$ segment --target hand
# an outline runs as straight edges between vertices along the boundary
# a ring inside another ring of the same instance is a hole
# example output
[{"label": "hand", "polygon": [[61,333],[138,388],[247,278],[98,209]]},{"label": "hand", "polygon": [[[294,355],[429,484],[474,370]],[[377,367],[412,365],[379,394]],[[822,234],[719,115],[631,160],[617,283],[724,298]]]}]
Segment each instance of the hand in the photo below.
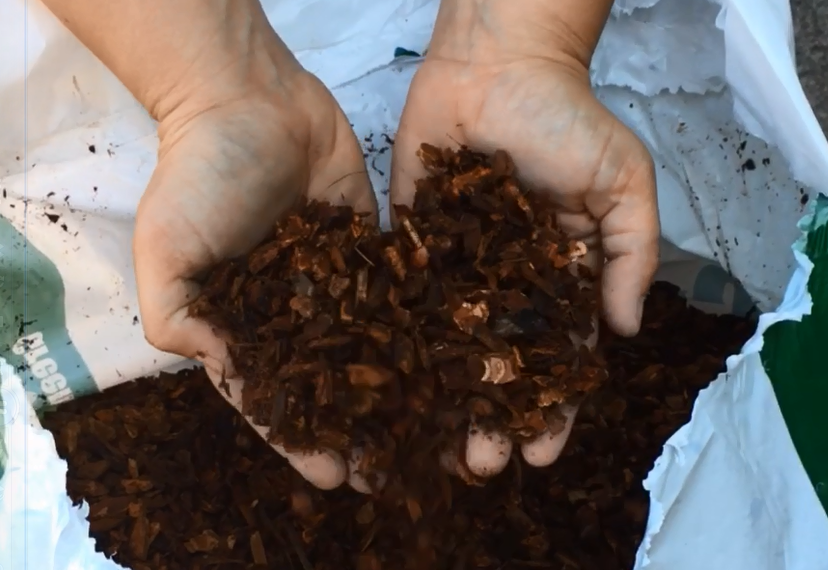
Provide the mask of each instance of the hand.
[{"label": "hand", "polygon": [[[196,102],[188,99],[160,121],[158,163],[137,211],[134,239],[135,268],[142,319],[147,340],[158,349],[203,361],[214,384],[221,381],[224,369],[233,378],[226,345],[208,324],[188,317],[188,305],[199,294],[196,279],[222,259],[247,253],[271,231],[276,221],[302,197],[350,203],[359,211],[376,211],[376,203],[365,169],[361,150],[349,123],[331,94],[316,78],[300,69],[274,84],[241,86],[238,94],[215,101],[203,96]],[[335,488],[348,477],[349,470],[340,455],[324,450],[314,454],[287,454],[283,448],[273,445],[309,482],[323,489]],[[240,408],[241,381],[229,381],[233,403]],[[210,85],[203,85],[201,93],[209,93]],[[256,428],[264,436],[267,429]],[[356,487],[361,482],[351,478]]]},{"label": "hand", "polygon": [[[377,209],[359,145],[342,111],[324,86],[302,68],[269,24],[259,0],[144,0],[140,3],[123,0],[44,0],[48,8],[116,75],[158,123],[158,163],[137,210],[133,244],[138,295],[145,336],[157,349],[201,360],[216,385],[225,371],[233,378],[226,345],[210,326],[188,317],[188,306],[198,295],[197,279],[222,259],[247,253],[265,237],[276,221],[302,197],[351,203],[359,212]],[[323,450],[313,454],[289,454],[274,446],[307,479],[320,488],[332,488],[343,482],[350,472],[340,456]],[[240,380],[229,381],[233,404],[240,409]],[[367,487],[365,481],[351,476],[351,485]]]},{"label": "hand", "polygon": [[[422,142],[443,146],[461,144],[486,153],[501,149],[511,154],[521,178],[531,187],[549,192],[559,208],[559,222],[572,238],[584,241],[591,251],[587,261],[595,271],[602,271],[603,308],[609,325],[622,335],[633,335],[639,329],[643,299],[657,265],[658,215],[652,160],[642,142],[595,99],[589,83],[588,63],[551,43],[531,38],[531,26],[518,31],[525,37],[514,39],[508,31],[497,27],[497,14],[489,14],[476,25],[468,15],[474,10],[449,10],[444,1],[429,51],[411,86],[396,139],[390,192],[394,203],[411,203],[415,190],[414,181],[425,174],[414,153]],[[476,476],[491,476],[506,467],[513,444],[500,434],[481,434],[474,428],[466,452],[467,465]],[[547,435],[522,447],[523,456],[531,465],[549,465],[557,459],[570,432],[577,409],[562,409],[568,419],[562,434]]]}]

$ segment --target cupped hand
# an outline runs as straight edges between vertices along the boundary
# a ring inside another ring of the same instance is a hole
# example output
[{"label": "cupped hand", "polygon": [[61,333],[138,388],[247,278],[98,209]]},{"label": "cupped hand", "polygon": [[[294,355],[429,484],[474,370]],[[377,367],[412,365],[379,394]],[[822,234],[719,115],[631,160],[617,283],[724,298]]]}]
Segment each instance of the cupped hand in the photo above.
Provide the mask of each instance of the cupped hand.
[{"label": "cupped hand", "polygon": [[[257,81],[229,94],[225,88],[217,100],[202,97],[197,101],[187,100],[160,119],[158,163],[137,211],[134,238],[134,259],[141,314],[147,340],[158,349],[202,361],[214,383],[233,378],[232,366],[220,331],[188,316],[188,306],[199,294],[198,280],[219,261],[247,253],[269,234],[277,220],[305,197],[352,204],[358,212],[377,210],[359,144],[344,114],[328,90],[313,76],[301,70],[282,81]],[[353,476],[342,457],[326,449],[313,454],[289,454],[279,446],[274,446],[304,477],[319,488],[332,489],[347,479],[356,487],[366,484]],[[229,380],[234,405],[240,408],[240,380]],[[255,426],[263,436],[267,430]]]},{"label": "cupped hand", "polygon": [[[643,299],[656,268],[659,225],[652,160],[643,143],[592,95],[587,68],[565,58],[523,57],[513,51],[500,56],[493,53],[484,59],[448,57],[433,48],[413,79],[395,143],[390,194],[394,203],[412,203],[416,180],[425,174],[415,152],[423,141],[438,146],[465,145],[482,152],[507,151],[514,160],[519,177],[532,189],[548,192],[558,208],[559,224],[572,238],[586,242],[590,252],[586,261],[602,277],[602,303],[607,323],[621,335],[635,335],[640,325]],[[507,466],[513,443],[500,434],[483,433],[472,425],[465,455],[469,469],[477,476],[491,476]],[[577,410],[572,406],[561,409],[567,420],[562,431],[522,445],[522,454],[529,464],[543,467],[556,461],[571,430]],[[596,337],[583,340],[594,344]]]}]

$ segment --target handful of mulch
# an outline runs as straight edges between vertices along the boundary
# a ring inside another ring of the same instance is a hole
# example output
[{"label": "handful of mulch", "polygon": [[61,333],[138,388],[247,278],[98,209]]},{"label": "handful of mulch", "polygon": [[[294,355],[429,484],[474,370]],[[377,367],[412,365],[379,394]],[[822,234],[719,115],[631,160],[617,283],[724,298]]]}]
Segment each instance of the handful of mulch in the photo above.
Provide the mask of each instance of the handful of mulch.
[{"label": "handful of mulch", "polygon": [[[418,182],[413,207],[396,206],[397,230],[383,232],[349,207],[313,202],[275,227],[274,235],[246,257],[223,262],[211,273],[190,313],[229,333],[229,348],[238,374],[244,381],[242,412],[256,424],[269,427],[269,439],[293,451],[326,447],[347,455],[355,446],[364,449],[361,471],[395,474],[423,483],[433,478],[439,452],[449,450],[461,453],[469,425],[497,430],[520,442],[564,429],[559,404],[575,403],[606,380],[606,364],[580,340],[592,336],[598,293],[592,274],[577,261],[587,252],[584,243],[569,240],[557,226],[551,203],[519,186],[512,161],[502,150],[490,157],[461,147],[458,151],[423,145],[418,153],[429,175]],[[409,496],[408,508],[414,520],[423,506],[413,507]]]}]

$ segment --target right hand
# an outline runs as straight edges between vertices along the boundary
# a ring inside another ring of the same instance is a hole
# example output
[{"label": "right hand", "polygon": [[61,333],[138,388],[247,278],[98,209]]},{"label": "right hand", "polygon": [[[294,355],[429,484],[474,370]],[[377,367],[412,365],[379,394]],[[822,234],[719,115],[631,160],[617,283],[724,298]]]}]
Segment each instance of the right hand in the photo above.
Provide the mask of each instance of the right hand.
[{"label": "right hand", "polygon": [[[574,56],[570,35],[549,32],[569,28],[569,24],[546,20],[542,26],[520,15],[521,8],[457,1],[442,4],[428,54],[412,82],[395,142],[390,193],[394,203],[412,203],[417,180],[426,174],[415,152],[424,141],[438,147],[462,145],[490,154],[501,148],[511,155],[519,175],[528,186],[548,194],[557,208],[559,224],[571,238],[585,242],[590,252],[584,260],[601,277],[603,314],[617,333],[630,337],[638,332],[644,297],[657,267],[659,224],[653,162],[644,144],[595,98],[589,82],[588,58]],[[500,433],[485,433],[472,425],[465,453],[468,468],[475,476],[490,477],[506,468],[514,443]],[[558,459],[575,420],[577,407],[560,405],[566,424],[557,432],[548,431],[534,441],[522,444],[522,455],[531,466],[546,466]],[[596,335],[580,340],[593,347],[598,340]]]},{"label": "right hand", "polygon": [[[366,172],[361,148],[342,110],[324,85],[296,63],[259,68],[264,62],[241,61],[242,69],[218,69],[208,80],[199,82],[195,95],[170,92],[158,106],[171,109],[158,117],[159,148],[157,165],[137,211],[133,245],[140,310],[147,341],[160,350],[200,360],[217,386],[226,372],[231,392],[218,391],[240,410],[242,380],[235,378],[222,333],[188,315],[188,306],[199,294],[198,278],[222,260],[246,254],[270,233],[275,223],[303,197],[353,205],[357,211],[376,211],[376,201]],[[338,454],[324,449],[314,453],[287,453],[282,446],[272,446],[309,482],[322,489],[333,489],[347,479],[358,490],[365,491],[367,486]],[[274,33],[273,51],[281,49]],[[268,429],[254,426],[263,437]],[[289,53],[282,54],[281,60],[293,60]]]}]

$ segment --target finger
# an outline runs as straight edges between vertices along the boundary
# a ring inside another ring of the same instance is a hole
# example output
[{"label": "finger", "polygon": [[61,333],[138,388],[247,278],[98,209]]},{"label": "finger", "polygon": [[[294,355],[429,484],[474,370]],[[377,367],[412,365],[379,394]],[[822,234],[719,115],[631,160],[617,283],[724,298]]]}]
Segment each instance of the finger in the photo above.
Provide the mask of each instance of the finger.
[{"label": "finger", "polygon": [[550,465],[556,461],[559,457],[571,432],[577,412],[577,407],[571,406],[561,406],[565,421],[563,429],[559,431],[547,431],[534,440],[522,445],[522,454],[525,460],[529,465],[537,467],[544,467]]},{"label": "finger", "polygon": [[600,322],[598,316],[596,314],[592,320],[592,324],[593,328],[591,333],[585,338],[583,338],[574,332],[570,332],[569,336],[575,348],[580,349],[582,345],[591,350],[593,350],[597,347],[600,329]]},{"label": "finger", "polygon": [[509,437],[497,432],[486,431],[470,425],[466,451],[466,463],[469,469],[474,475],[487,478],[498,474],[503,471],[508,464],[511,455],[513,444]]},{"label": "finger", "polygon": [[173,183],[168,182],[167,170],[160,167],[154,172],[145,195],[139,205],[133,237],[133,256],[140,314],[145,337],[151,345],[162,351],[200,360],[207,368],[219,374],[223,372],[232,375],[232,366],[225,343],[211,325],[188,316],[188,307],[199,295],[199,285],[183,277],[193,274],[194,269],[187,261],[197,259],[204,253],[193,249],[198,240],[186,239],[198,230],[183,222],[179,206],[168,202],[159,207],[159,197],[167,187],[186,185],[186,179],[173,178]]},{"label": "finger", "polygon": [[[393,149],[390,183],[390,199],[392,205],[400,204],[409,206],[413,204],[416,189],[415,181],[426,177],[426,172],[417,156],[417,151],[420,146],[420,141],[404,135],[402,122]],[[393,206],[391,212],[393,216]]]},{"label": "finger", "polygon": [[599,215],[603,249],[606,258],[602,276],[602,287],[603,305],[607,322],[619,335],[632,336],[639,331],[644,298],[656,271],[658,262],[658,241],[660,231],[654,174],[651,160],[641,160],[635,173],[629,177],[626,189],[616,190],[610,194],[620,197],[603,215]]},{"label": "finger", "polygon": [[233,367],[226,344],[214,327],[203,321],[189,317],[188,312],[189,302],[198,296],[198,284],[181,279],[166,279],[164,275],[156,271],[155,264],[165,257],[158,252],[148,254],[137,247],[134,255],[139,305],[145,338],[153,346],[162,351],[198,360],[207,368],[217,374],[233,375]]},{"label": "finger", "polygon": [[375,222],[378,206],[378,200],[369,178],[359,141],[347,121],[343,118],[334,122],[336,131],[333,141],[334,148],[327,159],[314,166],[315,175],[308,190],[308,198],[338,204],[350,205],[358,212],[368,212]]},{"label": "finger", "polygon": [[[309,199],[324,200],[334,204],[351,205],[356,212],[367,212],[374,221],[377,215],[377,199],[370,182],[357,138],[345,120],[334,122],[337,131],[334,138],[335,152],[330,154],[329,164],[319,164],[314,167],[320,174],[315,176],[308,190]],[[287,454],[275,447],[307,481],[321,489],[332,489],[337,487],[347,479],[351,487],[361,493],[370,494],[372,491],[368,475],[361,473],[359,468],[362,458],[362,450],[353,450],[347,464],[340,455],[330,450],[321,450],[313,453],[299,454]],[[377,485],[385,480],[377,475]]]},{"label": "finger", "polygon": [[[292,467],[304,478],[310,483],[321,490],[331,490],[340,486],[345,480],[348,474],[348,468],[341,455],[332,450],[325,449],[303,452],[287,452],[282,445],[271,444],[274,450],[287,460]],[[266,436],[268,428],[263,428],[261,435]],[[254,426],[258,432],[260,426]]]},{"label": "finger", "polygon": [[439,462],[442,468],[448,473],[456,475],[458,470],[459,462],[456,451],[449,449],[441,452],[439,456]]},{"label": "finger", "polygon": [[472,473],[465,462],[460,459],[458,450],[449,449],[441,452],[439,456],[440,465],[446,472],[459,478],[469,485],[480,486],[486,481]]},{"label": "finger", "polygon": [[348,481],[351,487],[358,492],[365,494],[371,494],[376,490],[380,490],[384,487],[386,480],[386,474],[377,472],[373,473],[364,473],[362,469],[362,461],[364,457],[363,449],[357,448],[352,450],[351,455],[348,461]]},{"label": "finger", "polygon": [[[450,147],[455,148],[464,141],[462,126],[457,124],[456,115],[451,107],[446,105],[435,105],[422,99],[433,97],[433,93],[423,93],[418,87],[419,83],[417,79],[418,72],[411,85],[401,118],[393,150],[390,183],[391,204],[412,205],[415,193],[417,180],[424,178],[427,174],[417,154],[422,143],[427,143],[440,148]],[[422,115],[419,110],[427,113],[429,123],[423,126]],[[394,212],[392,207],[391,211],[392,217]]]},{"label": "finger", "polygon": [[587,246],[587,254],[578,261],[589,268],[595,275],[599,275],[602,269],[604,257],[599,230],[599,226],[588,212],[575,212],[559,211],[556,216],[559,227],[569,239],[580,241]]}]

